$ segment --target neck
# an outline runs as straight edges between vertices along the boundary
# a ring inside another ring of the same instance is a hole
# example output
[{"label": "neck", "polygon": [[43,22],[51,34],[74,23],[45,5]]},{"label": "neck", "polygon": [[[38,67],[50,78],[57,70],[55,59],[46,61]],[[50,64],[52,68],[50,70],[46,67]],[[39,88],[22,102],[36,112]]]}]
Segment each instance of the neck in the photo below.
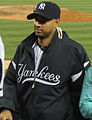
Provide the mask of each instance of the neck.
[{"label": "neck", "polygon": [[53,37],[55,32],[54,33],[49,36],[50,37],[42,38],[38,37],[38,44],[42,46],[48,46],[50,43]]}]

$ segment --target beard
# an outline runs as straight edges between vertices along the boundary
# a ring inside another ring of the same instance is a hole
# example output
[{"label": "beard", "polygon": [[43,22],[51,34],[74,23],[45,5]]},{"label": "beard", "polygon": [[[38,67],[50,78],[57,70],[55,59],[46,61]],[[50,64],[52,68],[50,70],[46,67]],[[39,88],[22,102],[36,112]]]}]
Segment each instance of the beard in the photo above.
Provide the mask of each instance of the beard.
[{"label": "beard", "polygon": [[37,31],[35,29],[35,35],[41,39],[42,40],[49,37],[51,33],[52,32],[44,32],[43,30]]}]

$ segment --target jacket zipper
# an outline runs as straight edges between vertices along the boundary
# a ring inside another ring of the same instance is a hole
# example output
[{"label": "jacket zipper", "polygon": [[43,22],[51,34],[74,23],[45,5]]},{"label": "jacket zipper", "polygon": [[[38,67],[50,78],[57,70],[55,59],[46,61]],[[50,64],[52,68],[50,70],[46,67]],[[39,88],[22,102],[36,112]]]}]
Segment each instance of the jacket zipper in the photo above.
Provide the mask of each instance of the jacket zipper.
[{"label": "jacket zipper", "polygon": [[40,64],[43,53],[43,51],[39,51],[41,52],[37,61],[36,65],[35,66],[34,77],[34,81],[32,87],[33,89],[35,87],[36,79],[36,74]]}]

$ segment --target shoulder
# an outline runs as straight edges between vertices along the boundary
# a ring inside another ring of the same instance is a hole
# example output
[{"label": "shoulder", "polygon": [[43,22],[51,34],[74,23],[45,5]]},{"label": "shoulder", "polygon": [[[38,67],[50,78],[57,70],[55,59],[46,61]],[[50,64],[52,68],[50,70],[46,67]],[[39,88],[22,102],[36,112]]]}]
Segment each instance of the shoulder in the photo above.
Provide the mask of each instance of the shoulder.
[{"label": "shoulder", "polygon": [[17,47],[17,50],[23,49],[27,48],[33,44],[35,39],[36,39],[35,33],[34,32],[31,34],[23,40],[21,42]]},{"label": "shoulder", "polygon": [[1,36],[0,37],[0,49],[3,45],[4,46]]},{"label": "shoulder", "polygon": [[62,40],[64,43],[65,44],[69,47],[72,48],[72,49],[80,54],[85,54],[86,51],[85,50],[83,46],[79,43],[75,41],[70,38],[69,38],[68,34],[64,31],[63,32],[63,36]]},{"label": "shoulder", "polygon": [[92,85],[92,66],[90,66],[87,70],[84,78],[84,82],[83,85],[88,87],[88,86]]},{"label": "shoulder", "polygon": [[71,39],[65,31],[63,31],[63,39],[66,44],[75,48],[79,49],[83,49],[83,46],[79,43]]},{"label": "shoulder", "polygon": [[92,66],[90,66],[87,71],[86,73],[86,77],[90,77],[90,78],[92,82]]},{"label": "shoulder", "polygon": [[79,43],[75,41],[70,38],[69,37],[66,32],[63,31],[63,36],[62,40],[64,43],[65,44],[70,47],[67,48],[72,48],[72,53],[77,56],[77,57],[81,62],[82,63],[84,64],[85,70],[90,66],[90,61],[86,51],[84,47]]},{"label": "shoulder", "polygon": [[37,38],[34,32],[27,37],[21,42],[23,46],[28,46],[32,45]]},{"label": "shoulder", "polygon": [[4,51],[4,46],[1,36],[0,39],[0,58],[4,58],[5,50]]},{"label": "shoulder", "polygon": [[91,67],[87,70],[90,72],[92,72],[92,66],[89,66]]}]

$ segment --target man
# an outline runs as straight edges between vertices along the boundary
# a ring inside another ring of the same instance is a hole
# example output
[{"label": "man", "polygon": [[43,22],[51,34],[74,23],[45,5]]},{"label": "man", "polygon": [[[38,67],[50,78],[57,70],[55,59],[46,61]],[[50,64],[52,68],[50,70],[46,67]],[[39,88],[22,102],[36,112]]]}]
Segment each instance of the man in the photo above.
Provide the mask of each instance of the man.
[{"label": "man", "polygon": [[78,108],[79,100],[81,89],[81,87],[86,69],[90,66],[90,62],[86,53],[83,47],[79,44],[71,40],[65,32],[60,28],[58,28],[58,26],[60,19],[60,8],[54,3],[46,1],[43,1],[35,6],[34,11],[34,12],[28,15],[27,18],[28,20],[34,19],[34,33],[33,33],[29,36],[19,45],[15,55],[13,59],[10,64],[5,77],[4,91],[4,95],[3,97],[0,101],[1,113],[1,118],[0,120],[13,119],[18,120],[18,112],[19,114],[19,118],[21,118],[21,120],[84,120],[84,119],[80,113]]},{"label": "man", "polygon": [[0,96],[3,96],[3,86],[4,72],[4,45],[0,36]]},{"label": "man", "polygon": [[79,103],[80,110],[82,114],[85,118],[90,118],[90,120],[92,120],[92,65],[87,71],[85,76],[83,85],[80,99],[80,105]]}]

